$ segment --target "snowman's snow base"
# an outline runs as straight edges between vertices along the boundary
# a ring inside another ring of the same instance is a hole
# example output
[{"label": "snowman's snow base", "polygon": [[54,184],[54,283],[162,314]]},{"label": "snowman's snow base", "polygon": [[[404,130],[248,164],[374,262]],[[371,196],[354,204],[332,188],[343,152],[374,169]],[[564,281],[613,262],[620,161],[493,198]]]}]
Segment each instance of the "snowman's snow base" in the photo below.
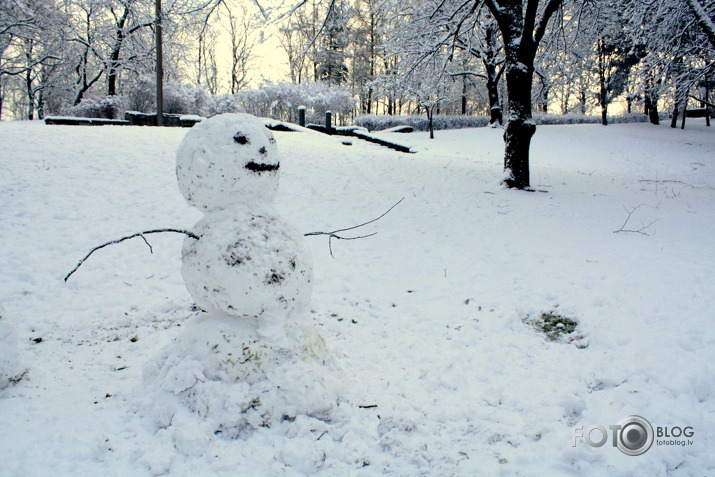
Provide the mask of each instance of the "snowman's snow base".
[{"label": "snowman's snow base", "polygon": [[[339,392],[336,372],[322,339],[309,320],[290,320],[291,326],[281,330],[264,328],[259,320],[240,319],[220,313],[204,313],[185,328],[176,343],[172,343],[144,372],[149,389],[156,389],[146,398],[144,408],[160,428],[180,430],[188,424],[207,440],[217,437],[233,439],[253,430],[304,415],[328,421],[338,401]],[[285,335],[283,340],[276,339],[279,332]],[[174,444],[180,448],[186,444],[178,441]],[[182,449],[189,453],[194,453],[189,449]]]}]

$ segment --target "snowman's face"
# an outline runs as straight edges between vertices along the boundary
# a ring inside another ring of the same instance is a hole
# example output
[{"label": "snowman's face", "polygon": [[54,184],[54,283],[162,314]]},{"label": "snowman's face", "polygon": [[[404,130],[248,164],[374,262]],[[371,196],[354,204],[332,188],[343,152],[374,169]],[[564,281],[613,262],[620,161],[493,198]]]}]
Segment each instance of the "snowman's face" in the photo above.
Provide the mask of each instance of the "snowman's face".
[{"label": "snowman's face", "polygon": [[194,126],[188,133],[177,150],[177,177],[181,191],[188,202],[202,210],[220,210],[238,204],[268,203],[273,200],[278,184],[279,156],[275,140],[271,132],[256,118],[247,114],[225,114],[212,117]]}]

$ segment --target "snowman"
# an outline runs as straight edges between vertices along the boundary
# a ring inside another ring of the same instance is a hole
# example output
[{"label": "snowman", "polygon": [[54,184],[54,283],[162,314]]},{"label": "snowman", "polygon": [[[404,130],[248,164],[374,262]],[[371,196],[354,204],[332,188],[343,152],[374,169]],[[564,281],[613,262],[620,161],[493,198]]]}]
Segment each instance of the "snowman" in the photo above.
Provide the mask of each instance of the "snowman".
[{"label": "snowman", "polygon": [[[246,431],[303,415],[321,419],[328,419],[337,401],[335,369],[321,338],[311,321],[309,307],[312,288],[312,260],[303,236],[276,213],[272,204],[277,191],[280,166],[278,150],[272,133],[256,118],[247,114],[224,114],[205,120],[190,129],[177,150],[176,172],[179,188],[188,203],[205,214],[192,230],[197,238],[187,237],[182,247],[182,273],[187,289],[202,312],[190,321],[176,340],[146,369],[145,377],[158,393],[147,400],[151,413],[161,428],[171,432],[176,446],[189,454],[205,447],[200,441],[220,436],[234,438]],[[205,432],[195,433],[196,428],[205,428]]]},{"label": "snowman", "polygon": [[278,188],[279,157],[273,134],[257,119],[247,114],[228,114],[211,118],[190,129],[177,151],[177,177],[180,190],[189,203],[205,213],[204,217],[193,229],[199,240],[188,237],[182,251],[182,274],[187,288],[199,307],[210,312],[220,312],[239,317],[255,317],[260,319],[262,327],[297,318],[309,306],[312,276],[311,256],[302,236],[276,214],[272,206]]}]

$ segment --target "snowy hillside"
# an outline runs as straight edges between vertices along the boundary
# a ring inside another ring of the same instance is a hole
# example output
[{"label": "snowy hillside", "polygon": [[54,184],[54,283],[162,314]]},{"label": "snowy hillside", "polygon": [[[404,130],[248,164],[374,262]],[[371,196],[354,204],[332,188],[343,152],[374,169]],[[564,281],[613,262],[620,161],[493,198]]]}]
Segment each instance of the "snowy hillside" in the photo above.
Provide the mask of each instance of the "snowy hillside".
[{"label": "snowy hillside", "polygon": [[[388,215],[359,231],[378,235],[355,241],[332,240],[333,259],[325,236],[307,237],[314,261],[312,316],[342,374],[345,390],[332,422],[301,416],[230,439],[193,424],[162,429],[144,412],[146,367],[198,314],[181,278],[181,235],[160,234],[147,237],[154,252],[139,238],[99,250],[65,283],[62,279],[92,247],[141,231],[164,227],[190,229],[202,216],[180,196],[175,173],[175,150],[187,130],[166,128],[46,126],[38,122],[0,122],[0,303],[4,310],[1,347],[17,333],[21,368],[28,371],[0,391],[0,476],[141,476],[396,475],[400,476],[547,475],[708,475],[715,470],[715,132],[693,120],[684,131],[646,124],[539,126],[532,145],[532,183],[540,192],[501,190],[502,129],[439,130],[433,142],[423,133],[382,135],[412,147],[417,154],[404,154],[351,138],[352,146],[315,132],[274,133],[282,157],[277,209],[302,232],[329,231],[372,220],[404,197]],[[644,455],[631,457],[611,446],[593,447],[575,437],[574,427],[611,426],[629,414],[643,416],[655,427],[694,429],[685,445],[654,444]],[[563,317],[578,323],[574,332],[552,342],[533,324],[544,316]]]}]

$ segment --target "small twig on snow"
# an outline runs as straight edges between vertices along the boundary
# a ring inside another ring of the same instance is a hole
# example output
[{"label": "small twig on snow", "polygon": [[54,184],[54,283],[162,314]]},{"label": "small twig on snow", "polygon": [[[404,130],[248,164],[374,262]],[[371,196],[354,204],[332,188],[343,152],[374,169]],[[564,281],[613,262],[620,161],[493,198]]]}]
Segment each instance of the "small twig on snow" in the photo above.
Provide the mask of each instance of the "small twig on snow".
[{"label": "small twig on snow", "polygon": [[622,226],[618,230],[614,230],[613,233],[617,233],[621,232],[628,233],[637,233],[643,235],[650,236],[650,234],[645,232],[644,231],[658,221],[659,219],[654,220],[647,224],[648,225],[644,225],[639,229],[627,229],[625,228],[630,220],[635,211],[636,211],[640,208],[646,204],[641,204],[629,210],[629,209],[624,206],[624,208],[628,214]]},{"label": "small twig on snow", "polygon": [[190,231],[178,229],[165,228],[163,229],[157,229],[136,233],[129,236],[122,237],[122,238],[105,243],[94,248],[84,257],[76,265],[66,276],[64,279],[65,283],[93,253],[98,250],[107,246],[120,243],[126,240],[138,237],[141,237],[150,249],[150,253],[153,253],[153,248],[146,239],[145,235],[170,232],[173,233],[178,233],[186,235],[196,240],[199,240],[199,236]]},{"label": "small twig on snow", "polygon": [[377,234],[377,232],[364,235],[346,237],[338,234],[340,233],[354,230],[373,223],[384,217],[403,201],[405,197],[403,197],[385,212],[379,216],[373,219],[355,226],[348,227],[328,232],[312,232],[304,234],[304,236],[317,236],[324,235],[328,236],[328,240],[330,255],[334,258],[332,247],[332,239],[347,240],[353,240],[365,238],[373,236]]}]

